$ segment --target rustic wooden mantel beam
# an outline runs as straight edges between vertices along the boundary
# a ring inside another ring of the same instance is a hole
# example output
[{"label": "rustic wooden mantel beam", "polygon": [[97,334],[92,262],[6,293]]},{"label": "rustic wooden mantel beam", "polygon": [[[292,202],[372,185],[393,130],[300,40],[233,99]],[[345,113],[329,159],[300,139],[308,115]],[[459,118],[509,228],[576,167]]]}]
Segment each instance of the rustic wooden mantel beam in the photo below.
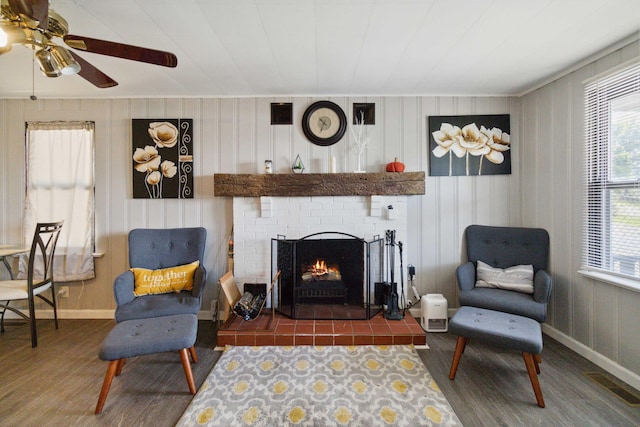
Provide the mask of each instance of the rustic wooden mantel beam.
[{"label": "rustic wooden mantel beam", "polygon": [[375,195],[425,195],[425,172],[388,173],[376,173],[294,174],[214,174],[214,196],[246,197],[273,196],[287,197],[292,196],[352,196]]}]

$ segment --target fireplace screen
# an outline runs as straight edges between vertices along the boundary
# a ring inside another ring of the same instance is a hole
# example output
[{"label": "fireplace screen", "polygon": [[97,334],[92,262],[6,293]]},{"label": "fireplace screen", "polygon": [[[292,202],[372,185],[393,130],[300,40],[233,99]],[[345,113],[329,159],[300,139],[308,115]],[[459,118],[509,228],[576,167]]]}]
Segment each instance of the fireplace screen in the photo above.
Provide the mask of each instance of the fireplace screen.
[{"label": "fireplace screen", "polygon": [[277,285],[277,310],[286,316],[297,319],[369,319],[381,310],[380,297],[375,294],[376,288],[373,284],[381,282],[383,278],[383,260],[384,240],[377,238],[370,242],[344,233],[329,232],[310,235],[298,240],[289,240],[283,237],[272,240],[272,270],[281,272]]}]

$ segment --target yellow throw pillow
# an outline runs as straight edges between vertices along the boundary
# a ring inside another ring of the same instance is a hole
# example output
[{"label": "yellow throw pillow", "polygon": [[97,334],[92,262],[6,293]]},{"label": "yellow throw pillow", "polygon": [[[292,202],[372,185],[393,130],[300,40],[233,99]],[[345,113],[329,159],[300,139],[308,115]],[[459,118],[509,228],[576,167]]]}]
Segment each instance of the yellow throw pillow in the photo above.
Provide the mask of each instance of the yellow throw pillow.
[{"label": "yellow throw pillow", "polygon": [[183,290],[191,290],[193,286],[193,277],[195,272],[199,265],[199,260],[188,264],[169,268],[154,270],[139,268],[130,268],[134,275],[134,294],[137,296],[175,292],[179,292]]}]

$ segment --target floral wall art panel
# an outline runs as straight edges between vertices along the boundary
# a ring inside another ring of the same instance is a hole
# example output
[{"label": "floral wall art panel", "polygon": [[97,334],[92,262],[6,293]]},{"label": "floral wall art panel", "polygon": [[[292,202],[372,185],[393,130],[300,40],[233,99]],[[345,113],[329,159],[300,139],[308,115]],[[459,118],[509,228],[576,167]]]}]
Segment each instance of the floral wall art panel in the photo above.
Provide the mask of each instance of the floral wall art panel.
[{"label": "floral wall art panel", "polygon": [[506,174],[511,174],[510,115],[506,114],[496,115],[435,116],[428,116],[429,136],[429,176],[468,176]]},{"label": "floral wall art panel", "polygon": [[133,198],[142,198],[159,199],[166,198],[193,198],[193,119],[132,119],[133,163]]}]

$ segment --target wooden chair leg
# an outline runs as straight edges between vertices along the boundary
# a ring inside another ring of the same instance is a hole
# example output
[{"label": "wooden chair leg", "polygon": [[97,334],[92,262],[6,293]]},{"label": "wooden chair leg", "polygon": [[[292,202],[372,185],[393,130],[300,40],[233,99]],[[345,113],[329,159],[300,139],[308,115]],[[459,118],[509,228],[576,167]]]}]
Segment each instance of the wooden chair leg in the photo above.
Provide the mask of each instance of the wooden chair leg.
[{"label": "wooden chair leg", "polygon": [[539,407],[544,408],[545,405],[540,385],[538,379],[535,366],[534,356],[530,353],[522,352],[523,356],[527,370],[534,392],[537,402]]},{"label": "wooden chair leg", "polygon": [[185,348],[179,351],[183,367],[189,388],[191,394],[195,394],[196,392],[195,384],[188,353],[188,350]]},{"label": "wooden chair leg", "polygon": [[198,359],[195,347],[195,345],[189,348],[189,352],[190,354],[192,363],[198,363]]},{"label": "wooden chair leg", "polygon": [[95,414],[99,414],[101,413],[108,394],[109,392],[112,381],[120,364],[120,361],[125,359],[116,360],[110,361],[105,376],[95,411]]},{"label": "wooden chair leg", "polygon": [[120,375],[127,359],[123,358],[118,360],[117,368],[115,373],[116,377]]},{"label": "wooden chair leg", "polygon": [[535,354],[534,353],[533,358],[535,364],[536,372],[539,376],[541,372],[540,369],[540,363],[542,363],[541,355],[539,354]]},{"label": "wooden chair leg", "polygon": [[464,337],[459,336],[457,340],[456,347],[449,376],[450,380],[454,380],[462,353],[463,353],[468,339]]}]

